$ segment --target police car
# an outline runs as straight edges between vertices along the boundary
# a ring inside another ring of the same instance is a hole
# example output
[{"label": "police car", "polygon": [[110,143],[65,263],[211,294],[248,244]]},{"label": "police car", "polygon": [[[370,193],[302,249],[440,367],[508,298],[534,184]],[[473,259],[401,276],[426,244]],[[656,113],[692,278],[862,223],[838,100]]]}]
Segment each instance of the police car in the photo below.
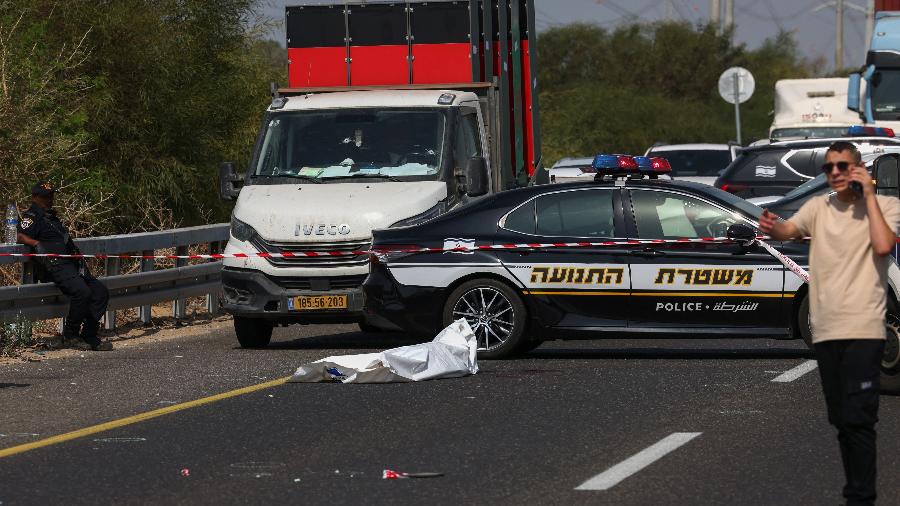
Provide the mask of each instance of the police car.
[{"label": "police car", "polygon": [[[674,334],[690,337],[729,335],[809,339],[807,288],[801,279],[754,240],[760,208],[725,191],[703,184],[655,178],[669,171],[666,159],[599,154],[594,160],[597,176],[594,182],[541,185],[501,192],[420,225],[374,231],[371,273],[364,284],[368,308],[410,332],[432,335],[455,319],[466,318],[478,336],[480,358],[499,358],[536,347],[543,340],[631,335]],[[772,242],[773,246],[802,266],[807,265],[807,244]],[[900,270],[891,265],[891,315],[897,314],[896,296]],[[897,369],[896,332],[893,341],[889,368]],[[735,240],[708,240],[726,236]]]}]

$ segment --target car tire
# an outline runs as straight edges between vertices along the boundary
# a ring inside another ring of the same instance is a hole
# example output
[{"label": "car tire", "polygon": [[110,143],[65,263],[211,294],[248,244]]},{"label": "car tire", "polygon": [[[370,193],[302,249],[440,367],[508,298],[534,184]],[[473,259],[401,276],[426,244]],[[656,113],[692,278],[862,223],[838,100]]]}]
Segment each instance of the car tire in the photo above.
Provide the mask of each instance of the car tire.
[{"label": "car tire", "polygon": [[450,293],[444,305],[442,319],[445,328],[458,318],[465,318],[475,333],[478,344],[478,357],[485,359],[498,359],[510,357],[519,351],[520,347],[528,343],[524,338],[527,319],[526,308],[520,296],[506,284],[493,279],[475,279],[463,283]]},{"label": "car tire", "polygon": [[542,345],[544,341],[540,340],[524,340],[518,348],[517,353],[522,354],[528,353],[528,352],[532,351]]},{"label": "car tire", "polygon": [[[887,300],[886,323],[886,341],[880,369],[880,384],[883,392],[896,394],[900,393],[900,304],[890,295]],[[800,334],[811,350],[813,349],[810,322],[808,297],[803,297],[798,312],[798,325]]]},{"label": "car tire", "polygon": [[270,322],[265,320],[235,316],[233,319],[235,332],[239,343],[242,348],[263,348],[267,346],[271,339],[274,325]]},{"label": "car tire", "polygon": [[887,302],[886,327],[887,327],[885,349],[882,359],[880,376],[881,390],[888,393],[896,394],[900,394],[900,304],[890,295]]}]

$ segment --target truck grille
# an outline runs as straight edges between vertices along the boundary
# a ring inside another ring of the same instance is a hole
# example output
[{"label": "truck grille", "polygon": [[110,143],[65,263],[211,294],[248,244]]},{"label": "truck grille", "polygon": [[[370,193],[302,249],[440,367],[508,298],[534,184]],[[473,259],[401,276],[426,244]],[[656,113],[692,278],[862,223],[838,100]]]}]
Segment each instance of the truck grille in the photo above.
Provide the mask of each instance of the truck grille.
[{"label": "truck grille", "polygon": [[307,278],[280,277],[268,276],[272,281],[282,288],[292,290],[318,290],[323,291],[360,288],[368,275],[355,275],[353,276],[319,277]]},{"label": "truck grille", "polygon": [[[371,248],[371,239],[359,241],[352,241],[329,243],[279,243],[269,242],[255,235],[250,241],[259,251],[269,253],[278,253],[289,252],[293,253],[335,251],[365,251]],[[338,267],[361,266],[368,264],[369,258],[367,254],[361,255],[335,257],[331,256],[311,257],[277,258],[265,258],[272,265],[284,267]]]}]

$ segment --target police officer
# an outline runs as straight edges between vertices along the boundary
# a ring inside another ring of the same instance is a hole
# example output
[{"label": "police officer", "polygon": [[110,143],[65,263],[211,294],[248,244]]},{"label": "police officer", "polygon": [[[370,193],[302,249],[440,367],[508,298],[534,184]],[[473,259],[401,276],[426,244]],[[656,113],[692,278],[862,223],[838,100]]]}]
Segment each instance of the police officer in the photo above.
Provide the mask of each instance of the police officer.
[{"label": "police officer", "polygon": [[[109,341],[101,341],[98,336],[99,322],[107,308],[109,295],[107,288],[89,273],[83,259],[38,257],[38,265],[45,272],[40,277],[41,281],[51,280],[70,301],[69,311],[63,330],[63,344],[78,348],[99,351],[107,351],[113,349]],[[32,205],[23,215],[19,227],[18,242],[33,247],[37,253],[70,254],[80,253],[65,227],[59,219],[53,207],[55,190],[49,181],[41,181],[32,187]]]}]

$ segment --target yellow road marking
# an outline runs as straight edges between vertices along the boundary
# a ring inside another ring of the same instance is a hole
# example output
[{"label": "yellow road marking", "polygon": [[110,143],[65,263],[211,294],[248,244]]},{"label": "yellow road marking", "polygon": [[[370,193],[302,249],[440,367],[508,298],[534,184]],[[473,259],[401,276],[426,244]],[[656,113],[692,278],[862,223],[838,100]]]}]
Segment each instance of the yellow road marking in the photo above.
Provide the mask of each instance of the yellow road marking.
[{"label": "yellow road marking", "polygon": [[25,444],[20,445],[0,450],[0,458],[6,457],[36,449],[76,439],[144,421],[183,410],[207,404],[249,393],[281,385],[287,382],[291,377],[285,377],[278,379],[242,388],[187,402],[170,406],[92,426]]}]

